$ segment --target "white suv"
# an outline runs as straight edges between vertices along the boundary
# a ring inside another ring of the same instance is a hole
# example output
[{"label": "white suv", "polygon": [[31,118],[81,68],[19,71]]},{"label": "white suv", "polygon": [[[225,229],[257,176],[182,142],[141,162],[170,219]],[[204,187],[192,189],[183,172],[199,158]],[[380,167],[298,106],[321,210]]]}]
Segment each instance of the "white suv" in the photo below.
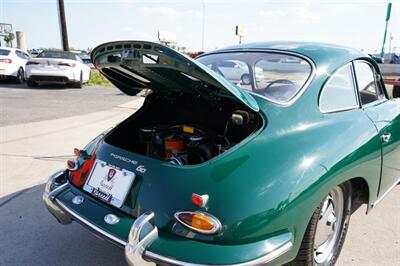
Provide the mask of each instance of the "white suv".
[{"label": "white suv", "polygon": [[19,49],[14,48],[0,47],[0,78],[6,78],[11,77],[16,78],[17,82],[23,83],[25,80],[25,65],[27,61],[31,59],[30,55],[26,52]]}]

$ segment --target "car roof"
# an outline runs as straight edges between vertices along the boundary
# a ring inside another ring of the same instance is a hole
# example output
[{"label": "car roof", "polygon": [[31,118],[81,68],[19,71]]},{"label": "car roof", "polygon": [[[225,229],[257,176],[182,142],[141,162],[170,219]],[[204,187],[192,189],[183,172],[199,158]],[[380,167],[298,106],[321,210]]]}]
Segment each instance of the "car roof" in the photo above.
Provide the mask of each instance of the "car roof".
[{"label": "car roof", "polygon": [[325,70],[331,70],[328,72],[334,71],[334,70],[350,61],[361,58],[371,58],[366,54],[356,49],[344,46],[326,43],[310,42],[280,41],[275,41],[271,42],[262,42],[242,44],[222,48],[212,52],[211,53],[221,52],[235,50],[274,50],[284,52],[296,53],[307,57],[319,68],[323,66]]},{"label": "car roof", "polygon": [[1,46],[0,45],[0,49],[12,51],[20,51],[24,52],[24,51],[18,48],[5,47]]}]

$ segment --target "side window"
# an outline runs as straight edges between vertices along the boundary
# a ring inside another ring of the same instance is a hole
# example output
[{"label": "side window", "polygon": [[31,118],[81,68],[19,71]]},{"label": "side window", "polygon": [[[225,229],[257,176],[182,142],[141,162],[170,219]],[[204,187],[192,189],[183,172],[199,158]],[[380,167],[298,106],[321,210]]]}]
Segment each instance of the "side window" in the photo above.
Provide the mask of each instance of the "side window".
[{"label": "side window", "polygon": [[23,52],[24,57],[26,60],[30,60],[31,58],[28,54],[24,53]]},{"label": "side window", "polygon": [[360,100],[363,105],[373,102],[381,98],[382,94],[375,80],[375,74],[370,64],[363,62],[354,62],[355,69],[355,73],[359,92],[360,96]]},{"label": "side window", "polygon": [[25,59],[22,52],[21,52],[17,50],[18,51],[15,51],[16,54],[19,58],[24,59]]},{"label": "side window", "polygon": [[349,109],[353,108],[358,107],[357,98],[356,96],[351,64],[349,64],[341,69],[332,76],[324,86],[321,93],[319,101],[320,110],[323,112],[330,112]]}]

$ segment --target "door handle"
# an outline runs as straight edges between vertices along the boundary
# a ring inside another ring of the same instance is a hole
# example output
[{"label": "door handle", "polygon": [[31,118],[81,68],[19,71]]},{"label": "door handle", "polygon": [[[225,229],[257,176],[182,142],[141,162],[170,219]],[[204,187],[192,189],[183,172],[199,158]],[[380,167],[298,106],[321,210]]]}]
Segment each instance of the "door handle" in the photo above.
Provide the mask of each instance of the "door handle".
[{"label": "door handle", "polygon": [[382,142],[386,143],[390,141],[391,137],[391,134],[389,133],[384,133],[386,134],[382,134],[381,138]]}]

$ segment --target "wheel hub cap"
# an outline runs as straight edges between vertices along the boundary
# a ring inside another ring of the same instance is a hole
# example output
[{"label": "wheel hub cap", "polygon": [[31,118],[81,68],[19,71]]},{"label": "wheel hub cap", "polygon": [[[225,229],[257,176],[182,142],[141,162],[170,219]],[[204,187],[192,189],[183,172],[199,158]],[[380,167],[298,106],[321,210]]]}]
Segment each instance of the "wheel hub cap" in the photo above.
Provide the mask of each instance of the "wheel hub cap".
[{"label": "wheel hub cap", "polygon": [[341,230],[344,211],[344,199],[342,189],[339,187],[337,187],[331,191],[324,201],[321,209],[314,242],[314,259],[316,263],[320,264],[324,264],[328,262],[332,257],[334,253],[337,243],[339,239]]}]

